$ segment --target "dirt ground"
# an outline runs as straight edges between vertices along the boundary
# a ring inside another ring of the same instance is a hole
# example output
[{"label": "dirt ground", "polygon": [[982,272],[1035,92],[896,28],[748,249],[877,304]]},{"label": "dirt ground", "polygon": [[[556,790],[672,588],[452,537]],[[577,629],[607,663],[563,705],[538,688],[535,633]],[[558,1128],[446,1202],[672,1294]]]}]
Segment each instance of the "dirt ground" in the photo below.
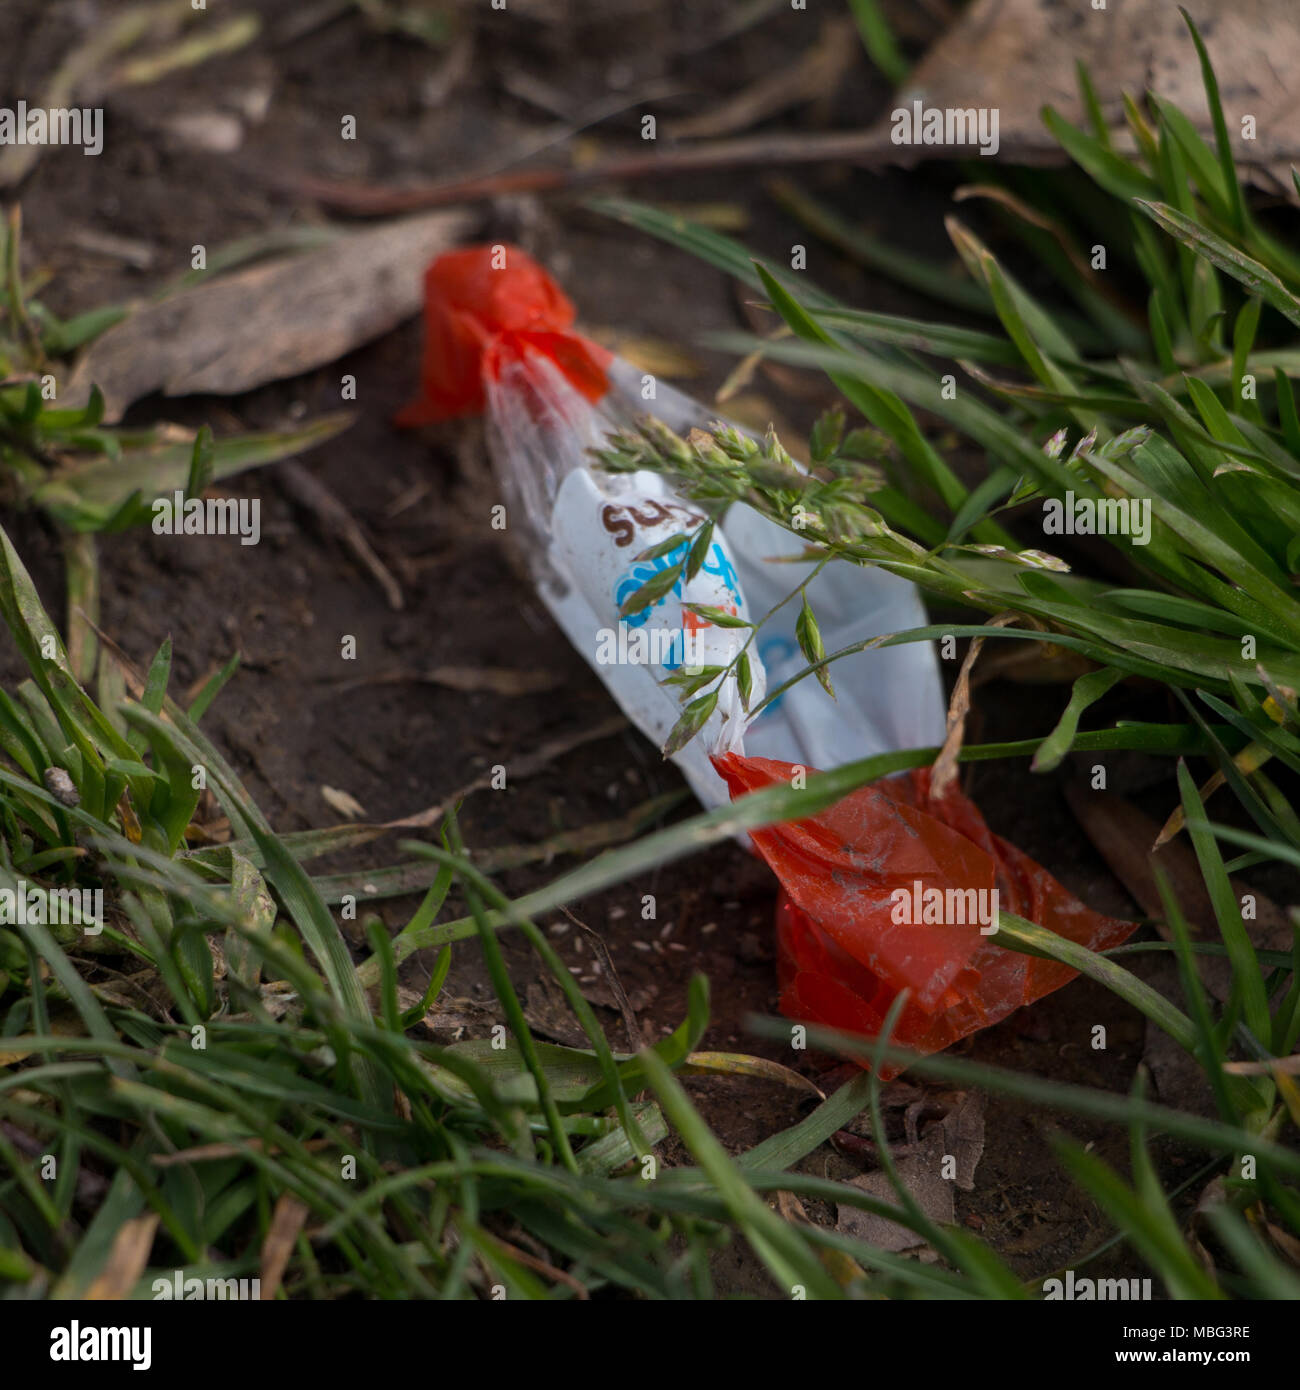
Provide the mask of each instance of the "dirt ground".
[{"label": "dirt ground", "polygon": [[[357,377],[356,424],[303,461],[365,527],[405,589],[406,610],[394,613],[369,575],[310,525],[270,468],[235,481],[233,491],[262,497],[264,543],[248,550],[218,537],[176,547],[142,529],[102,540],[104,629],[140,663],[170,634],[182,689],[239,650],[243,663],[205,723],[279,831],[336,823],[322,787],[347,790],[374,820],[415,814],[497,763],[589,730],[616,712],[610,697],[551,622],[488,526],[482,442],[471,427],[403,434],[389,420],[415,387],[420,331],[414,322],[333,366],[232,400],[141,401],[128,419],[211,423],[219,433],[284,426],[338,408],[340,375]],[[615,91],[628,94],[629,110],[600,125],[600,139],[632,135],[639,90],[662,81],[683,89],[674,109],[698,110],[772,69],[810,30],[782,6],[738,36],[716,42],[716,7],[511,3],[509,23],[482,5],[456,13],[461,32],[474,31],[472,61],[448,78],[444,54],[372,28],[354,8],[294,38],[303,5],[263,3],[264,35],[241,51],[109,99],[104,155],[50,150],[21,190],[29,266],[54,273],[44,298],[60,314],[138,294],[188,266],[191,245],[218,246],[267,228],[320,221],[321,210],[272,186],[266,170],[392,181],[490,167]],[[776,1012],[771,876],[761,864],[731,844],[573,907],[602,934],[647,1033],[664,1033],[681,1021],[691,972],[710,976],[714,1014],[706,1047],[755,1051],[824,1078],[832,1065],[746,1034],[746,1015]],[[660,339],[690,353],[700,373],[677,384],[707,397],[731,362],[694,345],[702,332],[743,326],[739,301],[720,275],[688,257],[599,218],[571,199],[510,199],[475,206],[484,234],[517,240],[555,270],[597,336]],[[1052,1158],[1049,1136],[1065,1130],[1123,1167],[1127,1137],[1114,1130],[989,1099],[984,1150],[973,1191],[957,1194],[957,1215],[1031,1278],[1070,1264],[1109,1234]],[[554,833],[604,823],[683,783],[637,733],[627,728],[556,757],[540,773],[467,798],[461,829],[474,849],[533,844]],[[1080,980],[962,1049],[981,1061],[1124,1092],[1143,1054],[1142,1021],[1099,987]],[[1072,820],[1059,777],[1029,777],[1023,763],[982,763],[964,781],[993,828],[1042,862],[1089,905],[1120,916],[1137,911]],[[905,247],[950,256],[940,217],[954,179],[940,170],[891,176],[828,168],[800,176],[847,215]],[[100,5],[8,0],[0,16],[0,90],[30,92]],[[746,171],[620,190],[679,204],[725,203],[743,210],[742,238],[771,254],[811,238],[766,195],[761,175]],[[743,1149],[799,1119],[810,1101],[770,1083],[723,1078],[690,1086],[728,1148]],[[993,680],[977,691],[973,740],[1045,734],[1063,700],[1062,688]],[[413,679],[377,680],[445,664],[547,673],[554,687],[543,695],[466,694]],[[812,241],[819,280],[862,307],[927,313],[924,306]],[[523,941],[507,933],[505,955],[536,1027],[563,1042],[578,1040]],[[878,111],[886,89],[864,61],[833,100],[786,119],[791,126],[853,123]],[[55,537],[37,517],[5,515],[4,521],[54,613],[63,603]],[[458,950],[446,994],[473,1031],[492,1022],[491,993],[474,945]],[[243,118],[239,148],[217,154],[185,143],[175,123],[180,113],[254,111],[265,102],[262,119]],[[1169,804],[1169,767],[1115,758],[1113,786],[1161,816]],[[554,937],[621,1043],[621,1022],[574,930]],[[770,378],[760,388],[782,418],[803,429],[829,396],[821,386],[796,397]],[[1095,721],[1166,715],[1147,691],[1121,686],[1093,714]],[[766,1279],[738,1248],[719,1257],[719,1287],[767,1292]],[[501,884],[511,895],[529,891],[575,862],[560,859],[505,872]],[[871,1163],[825,1146],[806,1162],[810,1171],[849,1178]],[[132,242],[138,264],[87,247],[87,229]],[[891,1124],[902,1139],[902,1104],[928,1088],[903,1080],[892,1085]],[[378,905],[393,931],[409,917],[411,901]],[[1160,1158],[1174,1176],[1192,1169],[1189,1157],[1165,1145]],[[339,112],[355,113],[363,139],[337,139]],[[1094,1053],[1086,1041],[1095,1023],[1108,1027],[1109,1049]],[[1110,1255],[1092,1267],[1099,1274],[1140,1272]],[[657,895],[658,920],[639,921],[641,894]],[[339,661],[342,635],[357,636],[359,661]],[[416,957],[405,978],[419,988],[432,961]],[[361,862],[379,866],[400,856],[386,843]]]}]

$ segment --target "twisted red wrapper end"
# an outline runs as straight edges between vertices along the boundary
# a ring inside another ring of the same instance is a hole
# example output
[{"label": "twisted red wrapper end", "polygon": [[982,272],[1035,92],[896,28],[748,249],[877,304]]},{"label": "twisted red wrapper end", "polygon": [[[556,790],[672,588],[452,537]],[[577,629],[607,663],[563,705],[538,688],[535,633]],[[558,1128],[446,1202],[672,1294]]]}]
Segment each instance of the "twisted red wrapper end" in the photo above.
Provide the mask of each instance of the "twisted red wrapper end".
[{"label": "twisted red wrapper end", "polygon": [[[953,786],[940,799],[930,796],[930,769],[920,769],[858,790],[816,817],[753,831],[754,843],[783,885],[777,909],[778,963],[782,1012],[792,1018],[874,1038],[899,992],[911,991],[890,1040],[924,1054],[938,1051],[1066,984],[1078,973],[1065,966],[1005,949],[980,931],[997,894],[997,906],[1098,952],[1120,944],[1137,925],[1091,911],[1036,862],[989,830],[976,806]],[[712,760],[734,798],[793,777],[795,765],[731,754]],[[967,925],[949,925],[952,915],[927,921],[927,890],[939,890],[945,902],[962,904]],[[887,1065],[879,1074],[887,1080],[903,1068]]]},{"label": "twisted red wrapper end", "polygon": [[482,412],[486,406],[485,381],[499,375],[504,364],[535,352],[551,361],[578,392],[594,405],[608,390],[607,370],[612,354],[571,330],[576,317],[574,306],[551,276],[521,249],[498,244],[467,247],[438,256],[425,271],[424,342],[419,395],[395,416],[395,422],[407,426],[432,423]]}]

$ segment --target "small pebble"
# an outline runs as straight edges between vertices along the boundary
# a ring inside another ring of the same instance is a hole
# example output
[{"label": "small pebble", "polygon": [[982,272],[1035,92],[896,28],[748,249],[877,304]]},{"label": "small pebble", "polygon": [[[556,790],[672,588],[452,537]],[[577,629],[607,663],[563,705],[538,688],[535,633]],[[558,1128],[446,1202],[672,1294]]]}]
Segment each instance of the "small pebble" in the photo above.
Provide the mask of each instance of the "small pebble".
[{"label": "small pebble", "polygon": [[43,773],[43,780],[46,790],[63,805],[70,808],[78,805],[80,798],[79,793],[69,774],[64,769],[54,766],[48,766]]}]

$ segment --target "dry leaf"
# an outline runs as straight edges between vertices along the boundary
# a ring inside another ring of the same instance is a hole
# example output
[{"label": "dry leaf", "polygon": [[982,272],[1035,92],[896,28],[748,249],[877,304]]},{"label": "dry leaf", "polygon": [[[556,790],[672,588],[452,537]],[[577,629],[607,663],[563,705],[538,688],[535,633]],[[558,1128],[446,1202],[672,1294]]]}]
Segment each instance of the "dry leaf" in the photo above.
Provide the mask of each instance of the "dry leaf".
[{"label": "dry leaf", "polygon": [[[1067,784],[1066,798],[1076,819],[1113,872],[1167,941],[1173,938],[1163,921],[1164,911],[1153,873],[1153,862],[1162,866],[1194,940],[1220,941],[1214,912],[1193,848],[1181,840],[1169,841],[1154,853],[1150,848],[1160,827],[1158,823],[1116,794],[1094,791],[1081,784]],[[1264,894],[1234,877],[1230,881],[1235,896],[1254,895],[1257,918],[1244,924],[1257,949],[1290,951],[1293,933],[1284,912]],[[1231,966],[1223,957],[1200,956],[1197,963],[1207,988],[1219,1002],[1226,1002],[1231,990]]]},{"label": "dry leaf", "polygon": [[308,1206],[290,1193],[283,1193],[277,1201],[267,1235],[262,1247],[260,1263],[260,1292],[262,1301],[274,1299],[292,1251],[308,1215]]},{"label": "dry leaf", "polygon": [[[1183,840],[1168,841],[1157,852],[1150,849],[1160,825],[1121,797],[1076,784],[1066,784],[1066,798],[1076,819],[1114,874],[1167,941],[1173,938],[1163,920],[1164,908],[1154,880],[1153,863],[1158,863],[1165,873],[1194,940],[1220,941],[1213,909],[1193,848]],[[1143,1055],[1161,1102],[1192,1114],[1211,1116],[1217,1109],[1212,1090],[1200,1064],[1154,1022],[1146,1021]],[[1258,919],[1245,925],[1255,945],[1261,948],[1289,950],[1290,928],[1280,908],[1264,895],[1233,878],[1234,893],[1254,892]],[[1222,1004],[1230,997],[1232,982],[1231,964],[1224,957],[1196,956],[1197,969],[1208,992]],[[1167,998],[1181,996],[1179,969],[1172,958],[1156,958],[1143,963],[1142,976],[1146,983]]]},{"label": "dry leaf", "polygon": [[792,1224],[812,1224],[799,1198],[795,1194],[782,1190],[776,1193],[777,1207],[778,1211],[784,1220]]},{"label": "dry leaf", "polygon": [[1300,1241],[1280,1227],[1270,1222],[1265,1222],[1266,1229],[1278,1252],[1296,1268],[1300,1270]]},{"label": "dry leaf", "polygon": [[1214,1230],[1211,1218],[1213,1213],[1226,1207],[1228,1199],[1226,1186],[1221,1175],[1212,1179],[1201,1192],[1187,1230],[1188,1241],[1207,1273],[1213,1278],[1217,1274],[1213,1256],[1202,1239],[1202,1234],[1213,1236]]},{"label": "dry leaf", "polygon": [[61,404],[79,404],[97,384],[105,396],[107,422],[115,424],[133,401],[157,391],[169,396],[205,393],[234,396],[269,381],[292,377],[334,361],[360,345],[383,335],[417,312],[422,298],[422,274],[430,258],[454,245],[467,231],[471,218],[460,212],[442,212],[394,221],[374,229],[340,237],[317,249],[253,266],[141,307],[90,344],[61,393]]},{"label": "dry leaf", "polygon": [[[523,1003],[524,1016],[531,1029],[563,1045],[582,1048],[589,1045],[589,1041],[574,1016],[569,1003],[551,977],[546,976],[527,983]],[[432,1020],[430,1026],[447,1026],[439,1020]]]},{"label": "dry leaf", "polygon": [[808,1093],[821,1100],[826,1097],[817,1085],[808,1078],[773,1060],[747,1054],[712,1052],[695,1052],[688,1055],[680,1070],[683,1075],[726,1075],[748,1077],[771,1081],[786,1087]]},{"label": "dry leaf", "polygon": [[[927,1215],[939,1224],[952,1224],[955,1214],[952,1184],[940,1176],[938,1168],[919,1155],[900,1160],[896,1166],[899,1178]],[[894,1221],[847,1205],[837,1205],[836,1229],[886,1251],[897,1252],[915,1249],[926,1244],[924,1237]],[[900,1205],[890,1180],[882,1171],[856,1177],[851,1184],[871,1196],[896,1207]]]},{"label": "dry leaf", "polygon": [[928,1127],[924,1135],[921,1155],[939,1169],[944,1158],[951,1157],[955,1160],[955,1175],[952,1180],[964,1191],[973,1191],[975,1173],[983,1154],[985,1143],[984,1098],[978,1093],[959,1092],[949,1097],[950,1107],[942,1118]]},{"label": "dry leaf", "polygon": [[[974,1178],[985,1145],[984,1100],[978,1093],[956,1092],[942,1098],[947,1107],[945,1113],[926,1127],[914,1152],[896,1162],[898,1176],[925,1213],[939,1224],[951,1224],[955,1216],[953,1184],[967,1191],[973,1190]],[[894,1221],[841,1204],[837,1209],[837,1229],[889,1251],[911,1250],[926,1244],[923,1237]],[[877,1172],[852,1179],[852,1185],[895,1206],[898,1198],[885,1172]],[[935,1098],[925,1096],[913,1103],[918,1107],[930,1105]],[[947,1159],[952,1161],[953,1177],[944,1176]]]},{"label": "dry leaf", "polygon": [[1227,1062],[1223,1064],[1223,1070],[1231,1074],[1251,1076],[1268,1075],[1300,1075],[1300,1054],[1293,1054],[1285,1057],[1258,1061],[1243,1061]]},{"label": "dry leaf", "polygon": [[119,1300],[127,1297],[145,1270],[159,1220],[157,1212],[126,1220],[116,1233],[106,1262],[84,1296],[89,1300]]},{"label": "dry leaf", "polygon": [[[1178,7],[1167,0],[1111,0],[1105,9],[1095,9],[1081,0],[977,0],[915,67],[897,101],[901,105],[918,98],[928,107],[997,109],[1001,150],[1008,158],[1064,160],[1060,147],[1042,123],[1040,109],[1049,104],[1076,125],[1083,121],[1075,68],[1076,59],[1088,68],[1107,119],[1117,131],[1123,126],[1121,94],[1139,96],[1150,87],[1182,109],[1207,136],[1212,133],[1197,54]],[[1293,118],[1300,101],[1300,9],[1290,0],[1184,0],[1210,51],[1237,156],[1262,186],[1294,196],[1288,164],[1300,157],[1300,127]],[[943,146],[900,146],[913,159],[945,155]],[[1257,139],[1242,139],[1242,116],[1256,119]]]},{"label": "dry leaf", "polygon": [[[985,638],[977,635],[971,642],[965,655],[951,696],[947,714],[945,740],[932,768],[930,796],[936,801],[942,798],[958,774],[958,760],[963,745],[966,721],[970,708],[970,691],[971,671],[983,647]],[[1005,611],[988,620],[986,625],[990,627],[1007,627],[1021,620],[1021,614]]]}]

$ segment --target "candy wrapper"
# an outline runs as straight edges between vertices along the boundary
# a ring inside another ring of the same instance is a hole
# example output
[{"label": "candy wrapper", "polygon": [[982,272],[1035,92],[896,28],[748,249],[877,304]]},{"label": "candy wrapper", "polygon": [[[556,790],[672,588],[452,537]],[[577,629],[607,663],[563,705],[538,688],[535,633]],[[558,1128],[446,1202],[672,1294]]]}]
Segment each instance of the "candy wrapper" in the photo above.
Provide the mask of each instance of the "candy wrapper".
[{"label": "candy wrapper", "polygon": [[[1122,943],[1136,925],[1094,913],[1028,856],[989,830],[976,806],[953,785],[939,798],[930,794],[930,769],[921,769],[862,788],[812,820],[758,829],[752,839],[783,885],[777,912],[779,977],[782,1011],[790,1017],[874,1037],[894,1000],[904,988],[910,992],[890,1038],[926,1055],[1006,1017],[1073,979],[1075,970],[996,945],[997,912],[1004,909],[1098,952]],[[792,779],[790,764],[724,754],[716,763],[735,797]],[[900,1068],[881,1067],[886,1080]]]},{"label": "candy wrapper", "polygon": [[[540,595],[563,630],[643,733],[662,747],[683,712],[668,676],[684,667],[728,667],[743,647],[749,629],[726,625],[725,615],[757,623],[811,574],[812,565],[775,561],[795,548],[790,534],[743,504],[733,504],[697,555],[689,552],[706,516],[655,472],[609,473],[595,466],[590,452],[650,414],[679,434],[716,420],[704,407],[573,331],[574,307],[546,272],[517,248],[484,245],[440,256],[426,275],[426,334],[421,393],[398,419],[412,425],[485,411],[490,449],[513,533],[522,543]],[[932,799],[926,772],[864,788],[813,820],[759,830],[752,841],[782,882],[778,933],[783,1012],[873,1036],[900,990],[910,991],[894,1037],[924,1053],[937,1050],[1067,982],[1075,971],[1003,949],[993,941],[999,906],[1097,950],[1118,943],[1132,927],[1090,912],[1029,857],[989,832],[976,808],[955,789]],[[932,646],[920,642],[855,654],[836,663],[836,703],[809,679],[790,688],[752,723],[747,709],[806,665],[794,629],[799,605],[788,604],[762,625],[749,655],[749,702],[730,671],[698,690],[717,693],[716,705],[697,735],[672,755],[703,805],[712,806],[793,775],[892,750],[939,744],[945,728],[942,687]],[[806,590],[828,651],[926,623],[915,587],[878,569],[842,564],[825,567]],[[641,607],[620,618],[621,607],[649,581]],[[654,577],[689,559],[671,585]]]},{"label": "candy wrapper", "polygon": [[[441,255],[427,270],[422,393],[398,418],[414,425],[485,411],[491,455],[506,500],[509,529],[521,540],[540,595],[570,640],[643,733],[661,747],[683,712],[676,693],[661,682],[683,666],[727,666],[745,643],[746,630],[711,624],[685,605],[699,605],[752,621],[764,616],[812,572],[812,565],[771,562],[799,547],[790,534],[746,506],[735,504],[717,526],[699,571],[624,620],[619,608],[645,581],[677,564],[686,548],[642,559],[673,535],[693,532],[706,518],[657,473],[612,474],[594,467],[589,451],[651,413],[678,434],[718,418],[698,403],[574,332],[574,307],[542,268],[517,248],[481,246]],[[709,755],[746,749],[756,754],[824,767],[894,749],[938,743],[944,735],[944,706],[935,655],[927,643],[856,654],[836,664],[837,705],[810,681],[791,688],[749,727],[734,675],[700,688],[700,695],[718,688],[717,707],[697,736],[672,757],[707,808],[726,802],[728,792]],[[915,587],[883,571],[843,565],[827,567],[807,588],[829,651],[926,621]],[[750,656],[750,707],[761,703],[768,680],[781,684],[805,666],[794,629],[799,605],[789,604],[763,625]]]}]

